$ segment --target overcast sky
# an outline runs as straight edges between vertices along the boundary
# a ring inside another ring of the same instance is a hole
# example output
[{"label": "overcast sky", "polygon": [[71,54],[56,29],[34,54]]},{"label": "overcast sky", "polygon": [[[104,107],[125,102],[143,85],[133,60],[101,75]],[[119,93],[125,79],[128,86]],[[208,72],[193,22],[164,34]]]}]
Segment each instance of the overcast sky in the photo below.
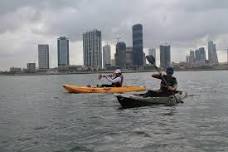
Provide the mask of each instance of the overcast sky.
[{"label": "overcast sky", "polygon": [[[143,24],[144,32],[144,48],[158,48],[160,44],[167,43],[171,44],[172,61],[184,61],[186,55],[190,49],[194,49],[202,46],[206,46],[208,40],[213,40],[217,45],[219,60],[222,62],[226,61],[226,54],[224,49],[228,47],[228,0],[0,0],[0,70],[5,70],[12,66],[21,67],[25,67],[28,62],[37,62],[38,51],[37,46],[39,43],[50,44],[50,61],[51,67],[57,67],[57,50],[56,43],[58,36],[67,36],[70,40],[70,64],[83,64],[82,57],[82,33],[96,28],[102,31],[102,36],[103,44],[108,43],[115,44],[117,36],[121,38],[120,40],[126,42],[128,46],[132,46],[131,29],[132,25],[138,23]],[[116,50],[112,49],[112,54]]]}]

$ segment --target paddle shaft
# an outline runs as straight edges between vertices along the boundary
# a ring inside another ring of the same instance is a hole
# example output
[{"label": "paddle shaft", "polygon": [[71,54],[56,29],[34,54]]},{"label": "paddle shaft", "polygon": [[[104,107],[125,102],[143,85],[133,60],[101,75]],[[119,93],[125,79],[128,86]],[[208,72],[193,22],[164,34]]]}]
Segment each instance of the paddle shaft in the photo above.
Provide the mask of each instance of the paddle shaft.
[{"label": "paddle shaft", "polygon": [[99,80],[104,77],[107,76],[111,77],[113,75],[109,74],[105,75],[100,74],[98,77]]},{"label": "paddle shaft", "polygon": [[147,56],[147,60],[152,64],[157,71],[158,72],[160,73],[161,77],[161,78],[164,82],[167,87],[168,87],[168,83],[167,82],[163,76],[160,70],[154,63],[155,60],[153,56]]},{"label": "paddle shaft", "polygon": [[161,78],[164,82],[167,88],[169,86],[167,82],[163,76],[159,68],[154,64],[152,64],[157,71],[158,72],[160,73],[161,77]]}]

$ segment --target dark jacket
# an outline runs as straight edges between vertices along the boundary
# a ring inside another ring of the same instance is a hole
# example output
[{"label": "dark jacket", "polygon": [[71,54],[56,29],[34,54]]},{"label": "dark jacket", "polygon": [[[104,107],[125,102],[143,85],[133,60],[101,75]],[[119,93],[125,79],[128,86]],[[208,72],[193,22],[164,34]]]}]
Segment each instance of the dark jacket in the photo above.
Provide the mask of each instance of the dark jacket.
[{"label": "dark jacket", "polygon": [[177,85],[177,81],[175,77],[169,75],[165,75],[161,76],[161,74],[156,74],[151,76],[153,77],[161,80],[160,87],[160,91],[165,92],[170,92],[170,90],[168,90],[168,86],[175,87],[173,86]]}]

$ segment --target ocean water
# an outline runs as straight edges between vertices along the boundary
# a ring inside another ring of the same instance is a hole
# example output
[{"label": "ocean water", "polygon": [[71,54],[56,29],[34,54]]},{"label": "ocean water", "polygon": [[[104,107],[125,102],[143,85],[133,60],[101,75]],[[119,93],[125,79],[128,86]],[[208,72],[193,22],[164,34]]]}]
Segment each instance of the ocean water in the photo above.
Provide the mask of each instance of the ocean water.
[{"label": "ocean water", "polygon": [[[127,109],[120,109],[120,105],[113,94],[68,94],[61,86],[66,83],[84,85],[88,84],[93,85],[100,84],[96,74],[79,75],[61,75],[39,76],[0,76],[0,152],[106,152],[151,152],[155,151],[168,152],[194,152],[198,151],[203,152],[228,151],[228,71],[208,71],[206,72],[176,72],[175,75],[178,80],[178,86],[180,90],[188,91],[189,96],[184,101],[184,103],[173,107],[163,106],[156,106]],[[151,78],[151,73],[132,73],[130,74],[124,74],[125,78],[125,84],[132,85],[141,85],[145,86],[149,89],[155,89],[159,88],[159,81]]]}]

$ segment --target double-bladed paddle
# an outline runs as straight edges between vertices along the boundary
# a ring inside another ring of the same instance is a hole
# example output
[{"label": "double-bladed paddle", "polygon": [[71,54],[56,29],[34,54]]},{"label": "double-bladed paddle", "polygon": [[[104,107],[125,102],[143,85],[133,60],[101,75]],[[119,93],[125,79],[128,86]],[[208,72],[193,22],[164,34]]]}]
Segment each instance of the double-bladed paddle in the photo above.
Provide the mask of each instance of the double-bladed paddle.
[{"label": "double-bladed paddle", "polygon": [[147,57],[146,55],[146,58],[150,64],[152,64],[157,71],[161,74],[161,77],[167,87],[168,85],[168,84],[166,80],[164,78],[160,70],[155,64],[155,59],[152,55],[148,55]]},{"label": "double-bladed paddle", "polygon": [[[163,76],[160,70],[155,64],[155,59],[152,55],[148,55],[147,57],[146,55],[146,58],[150,64],[152,64],[157,71],[161,74],[161,78],[164,82],[167,87],[169,86],[167,82]],[[181,91],[175,91],[178,92],[183,92]]]}]

